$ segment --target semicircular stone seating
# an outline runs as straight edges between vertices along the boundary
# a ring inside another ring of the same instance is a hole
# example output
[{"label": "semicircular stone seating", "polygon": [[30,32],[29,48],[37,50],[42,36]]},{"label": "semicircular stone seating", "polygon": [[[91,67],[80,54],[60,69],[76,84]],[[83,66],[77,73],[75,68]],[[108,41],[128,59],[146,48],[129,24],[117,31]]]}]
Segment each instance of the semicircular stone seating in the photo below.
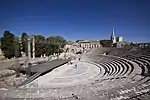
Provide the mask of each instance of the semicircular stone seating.
[{"label": "semicircular stone seating", "polygon": [[[120,58],[116,59],[111,59],[111,61],[109,56],[108,56],[103,57],[103,59],[102,58],[102,56],[105,56],[101,54],[98,61],[98,59],[91,60],[94,61],[94,62],[99,64],[103,67],[105,74],[104,72],[103,78],[110,79],[117,79],[123,77],[129,78],[130,79],[127,83],[129,84],[125,84],[126,89],[119,90],[122,92],[122,96],[124,94],[128,95],[126,96],[128,97],[123,99],[133,99],[141,98],[139,94],[140,92],[141,94],[142,95],[150,92],[150,90],[147,88],[150,88],[150,52],[144,52],[144,55],[140,50],[140,53],[135,51],[134,52],[136,53],[129,52],[125,55],[123,57],[124,59]],[[102,60],[106,60],[106,62],[103,62]],[[138,68],[141,71],[137,71]],[[141,91],[145,91],[144,90],[147,92],[141,92]],[[133,87],[134,89],[134,90],[132,89]],[[147,91],[145,89],[148,89]],[[98,58],[97,56],[96,58]],[[109,57],[109,61],[108,59]],[[141,99],[137,99],[139,100]],[[98,50],[97,51],[98,53]],[[133,81],[134,80],[136,81]]]}]

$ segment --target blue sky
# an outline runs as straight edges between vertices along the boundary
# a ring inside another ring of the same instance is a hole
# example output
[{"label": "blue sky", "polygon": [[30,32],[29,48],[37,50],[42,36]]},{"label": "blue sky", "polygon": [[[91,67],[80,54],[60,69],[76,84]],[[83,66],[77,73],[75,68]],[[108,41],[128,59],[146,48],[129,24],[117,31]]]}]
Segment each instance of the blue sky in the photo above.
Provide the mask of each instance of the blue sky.
[{"label": "blue sky", "polygon": [[115,28],[115,32],[117,36],[122,36],[128,41],[141,42],[145,42],[150,41],[150,0],[0,0],[0,36],[2,36],[5,30],[8,30],[19,37],[23,31],[31,35],[34,34],[41,34],[45,36],[54,36],[58,35],[62,36],[68,40],[72,40],[74,41],[78,39],[109,39],[112,29]]}]

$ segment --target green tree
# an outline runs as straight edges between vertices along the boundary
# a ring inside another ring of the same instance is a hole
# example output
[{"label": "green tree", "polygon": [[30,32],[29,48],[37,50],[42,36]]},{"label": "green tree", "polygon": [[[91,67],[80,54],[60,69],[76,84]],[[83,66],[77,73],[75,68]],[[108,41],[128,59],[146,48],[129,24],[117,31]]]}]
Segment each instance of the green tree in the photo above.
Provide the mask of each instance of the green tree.
[{"label": "green tree", "polygon": [[61,49],[62,48],[65,46],[66,42],[66,41],[63,37],[59,36],[56,36],[56,41],[57,39],[58,45],[59,45]]},{"label": "green tree", "polygon": [[52,50],[53,51],[52,47],[53,48],[52,46],[54,45],[51,45],[51,44],[47,42],[47,39],[46,41],[45,52],[46,56],[52,55],[53,54]]},{"label": "green tree", "polygon": [[27,33],[22,33],[21,39],[21,43],[22,47],[21,45],[21,51],[25,53],[27,57],[28,53],[28,39],[29,35],[28,37]]},{"label": "green tree", "polygon": [[13,44],[14,50],[14,54],[16,58],[19,57],[21,57],[21,45],[20,41],[18,37],[14,37],[14,46]]},{"label": "green tree", "polygon": [[48,56],[53,54],[54,52],[54,47],[55,49],[54,45],[55,41],[54,37],[48,37],[46,40],[46,55]]},{"label": "green tree", "polygon": [[48,37],[46,40],[46,46],[47,50],[46,48],[46,54],[49,55],[56,53],[54,54],[59,54],[64,51],[63,50],[62,48],[65,46],[66,42],[66,41],[63,37],[57,36],[53,37],[55,36],[50,36],[52,37]]},{"label": "green tree", "polygon": [[52,36],[47,38],[48,41],[47,42],[53,45],[58,45],[62,48],[65,46],[66,42],[66,41],[63,37],[59,36]]},{"label": "green tree", "polygon": [[100,40],[100,44],[104,47],[111,47],[111,40]]},{"label": "green tree", "polygon": [[14,51],[14,34],[10,33],[9,31],[5,31],[3,35],[3,37],[1,37],[1,48],[3,53],[6,59],[7,58],[9,59],[15,56]]},{"label": "green tree", "polygon": [[46,47],[46,41],[44,36],[40,35],[36,35],[34,36],[35,40],[35,55],[36,57],[40,57],[40,56],[45,54],[46,52],[45,53]]},{"label": "green tree", "polygon": [[[18,37],[15,36],[14,39],[14,44],[13,42],[14,46],[13,44],[14,50],[14,55],[16,58],[21,57],[21,47],[20,42],[21,42]],[[15,64],[16,68],[16,77],[19,77],[20,76],[20,72],[19,63],[18,59],[16,59],[16,66]]]}]

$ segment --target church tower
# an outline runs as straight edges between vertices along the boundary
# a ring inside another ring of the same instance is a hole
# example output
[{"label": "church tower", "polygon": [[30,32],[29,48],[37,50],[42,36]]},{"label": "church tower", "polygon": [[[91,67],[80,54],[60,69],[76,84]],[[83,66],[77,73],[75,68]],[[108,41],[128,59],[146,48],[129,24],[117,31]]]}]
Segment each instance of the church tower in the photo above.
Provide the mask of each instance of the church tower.
[{"label": "church tower", "polygon": [[111,35],[111,39],[112,43],[116,43],[116,40],[114,28],[113,29]]}]

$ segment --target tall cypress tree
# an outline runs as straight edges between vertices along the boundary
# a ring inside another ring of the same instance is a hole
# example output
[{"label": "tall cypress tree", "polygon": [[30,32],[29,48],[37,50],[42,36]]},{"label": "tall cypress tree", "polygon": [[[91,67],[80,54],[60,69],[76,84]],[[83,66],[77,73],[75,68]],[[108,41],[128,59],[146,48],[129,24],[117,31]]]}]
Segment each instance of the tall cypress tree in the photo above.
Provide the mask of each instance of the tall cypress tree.
[{"label": "tall cypress tree", "polygon": [[10,33],[9,31],[5,31],[3,37],[1,39],[1,47],[2,51],[4,54],[5,58],[8,58],[9,59],[15,56],[14,49],[14,34]]}]

